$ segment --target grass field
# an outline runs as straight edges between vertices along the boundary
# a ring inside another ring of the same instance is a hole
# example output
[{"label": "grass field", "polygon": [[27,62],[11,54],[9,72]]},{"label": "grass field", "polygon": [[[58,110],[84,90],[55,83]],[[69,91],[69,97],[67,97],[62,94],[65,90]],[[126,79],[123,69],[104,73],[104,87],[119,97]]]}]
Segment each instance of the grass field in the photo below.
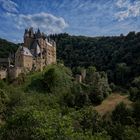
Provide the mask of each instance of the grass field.
[{"label": "grass field", "polygon": [[113,93],[107,97],[101,104],[95,107],[95,110],[102,116],[108,113],[113,111],[115,109],[116,105],[117,105],[122,102],[124,102],[129,108],[132,104],[132,102],[128,99],[128,95],[122,95],[118,93]]}]

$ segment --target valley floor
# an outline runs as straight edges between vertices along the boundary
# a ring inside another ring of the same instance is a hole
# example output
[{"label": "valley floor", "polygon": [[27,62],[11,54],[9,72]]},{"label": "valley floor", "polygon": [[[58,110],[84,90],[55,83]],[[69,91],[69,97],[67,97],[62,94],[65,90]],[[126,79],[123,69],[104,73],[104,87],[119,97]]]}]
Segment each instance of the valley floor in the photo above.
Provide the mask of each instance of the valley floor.
[{"label": "valley floor", "polygon": [[110,112],[112,112],[119,103],[124,102],[129,108],[132,104],[132,102],[128,99],[128,95],[122,95],[118,93],[113,93],[107,97],[101,104],[95,107],[95,110],[102,116]]}]

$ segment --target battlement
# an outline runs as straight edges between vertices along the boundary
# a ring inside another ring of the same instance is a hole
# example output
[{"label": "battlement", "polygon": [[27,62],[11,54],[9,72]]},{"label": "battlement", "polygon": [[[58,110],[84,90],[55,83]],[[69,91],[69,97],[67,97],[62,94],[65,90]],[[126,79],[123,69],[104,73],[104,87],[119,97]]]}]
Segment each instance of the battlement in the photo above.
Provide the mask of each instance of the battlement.
[{"label": "battlement", "polygon": [[7,70],[5,69],[1,69],[0,72],[0,80],[5,79],[7,76]]}]

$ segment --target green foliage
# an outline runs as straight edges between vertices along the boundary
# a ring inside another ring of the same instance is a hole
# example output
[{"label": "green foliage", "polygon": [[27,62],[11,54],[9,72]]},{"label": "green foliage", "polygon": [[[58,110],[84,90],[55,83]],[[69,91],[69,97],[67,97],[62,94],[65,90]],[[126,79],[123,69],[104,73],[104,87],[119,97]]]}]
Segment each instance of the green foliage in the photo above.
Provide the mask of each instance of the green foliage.
[{"label": "green foliage", "polygon": [[95,103],[100,104],[106,96],[107,97],[111,92],[111,90],[109,86],[108,81],[107,74],[104,72],[96,72],[96,68],[94,67],[89,67],[87,70],[86,82],[86,83],[90,85],[90,90],[89,97],[92,103]]},{"label": "green foliage", "polygon": [[136,122],[139,127],[140,125],[140,101],[138,101],[134,104],[134,108],[133,117],[134,117]]},{"label": "green foliage", "polygon": [[130,126],[126,126],[125,128],[124,135],[124,139],[127,140],[139,140],[140,136],[140,128],[136,128],[135,126],[131,126],[130,128]]},{"label": "green foliage", "polygon": [[77,132],[79,131],[83,131],[84,133],[89,132],[93,134],[99,132],[101,132],[100,120],[100,116],[98,114],[94,109],[95,108],[88,106],[90,107],[86,107],[79,110],[75,112],[72,112],[70,115],[72,116],[74,123],[74,127]]},{"label": "green foliage", "polygon": [[109,126],[108,130],[108,134],[111,135],[112,140],[124,140],[124,126],[119,123],[115,124],[114,126],[114,124],[110,126]]},{"label": "green foliage", "polygon": [[8,87],[7,86],[5,82],[1,80],[0,81],[0,89],[4,89]]},{"label": "green foliage", "polygon": [[45,112],[35,110],[34,108],[27,108],[29,109],[20,110],[16,110],[16,112],[8,119],[6,124],[3,127],[1,131],[1,137],[3,140],[8,139],[10,140],[15,139],[31,139],[35,140],[42,139],[47,139],[51,140],[58,139],[58,140],[65,139],[72,135],[72,131],[71,120],[67,117],[62,117],[60,113],[56,110],[48,110],[47,114],[43,113]]},{"label": "green foliage", "polygon": [[116,82],[122,84],[120,85],[125,85],[125,81],[127,80],[127,76],[129,76],[130,70],[130,69],[127,65],[126,63],[120,63],[116,65]]},{"label": "green foliage", "polygon": [[132,110],[126,107],[126,106],[123,102],[121,103],[118,105],[117,105],[115,109],[112,113],[112,121],[118,123],[125,125],[130,124],[134,123],[133,122],[132,117]]},{"label": "green foliage", "polygon": [[66,69],[65,67],[60,65],[61,66],[55,67],[53,67],[49,69],[49,70],[45,72],[43,80],[45,86],[48,91],[49,92],[54,93],[65,92],[65,90],[69,90],[69,89],[71,86],[71,72]]},{"label": "green foliage", "polygon": [[140,69],[139,65],[140,61],[140,54],[139,56],[140,48],[139,40],[140,38],[140,33],[131,32],[127,35],[125,36],[119,35],[121,36],[111,37],[93,37],[75,36],[71,36],[67,34],[65,34],[51,35],[50,37],[56,41],[57,47],[57,55],[58,59],[63,60],[65,65],[71,67],[71,68],[78,67],[84,67],[86,68],[90,66],[94,66],[100,71],[104,71],[108,73],[109,73],[109,83],[113,82],[115,85],[119,85],[125,87],[129,87],[130,83],[131,85],[131,80],[138,75],[140,75]]},{"label": "green foliage", "polygon": [[113,82],[112,84],[111,82],[110,87],[112,91],[113,92],[117,90],[117,88],[115,84]]},{"label": "green foliage", "polygon": [[138,77],[136,77],[132,82],[136,87],[140,89],[140,76]]},{"label": "green foliage", "polygon": [[[99,72],[93,67],[89,67],[87,70],[87,75],[86,79],[83,84],[77,82],[72,78],[72,74],[70,70],[61,65],[50,65],[42,72],[38,72],[30,74],[23,78],[19,77],[19,82],[8,85],[4,82],[1,81],[0,85],[1,89],[1,97],[0,102],[1,108],[0,125],[0,139],[6,140],[19,139],[30,139],[34,140],[41,139],[47,139],[52,140],[56,139],[61,140],[65,140],[69,139],[76,140],[98,140],[121,139],[119,140],[128,139],[139,138],[139,128],[138,130],[140,120],[139,111],[139,102],[135,103],[133,110],[128,109],[124,104],[119,104],[113,112],[105,118],[99,115],[94,109],[93,104],[101,102],[111,91],[108,82],[107,74],[104,72]],[[80,71],[84,68],[79,68]],[[135,84],[134,86],[138,88]]]},{"label": "green foliage", "polygon": [[134,79],[132,82],[132,86],[134,86],[129,89],[130,97],[131,100],[134,101],[140,100],[140,76],[135,78]]},{"label": "green foliage", "polygon": [[59,64],[60,65],[51,65],[44,70],[42,75],[41,72],[39,75],[33,74],[32,79],[31,77],[31,81],[27,87],[27,90],[30,91],[36,91],[46,93],[61,93],[61,94],[65,92],[66,91],[70,90],[70,88],[72,84],[72,76],[71,78],[72,74],[71,71],[67,68]]},{"label": "green foliage", "polygon": [[8,40],[0,39],[0,56],[1,58],[5,58],[9,57],[10,52],[12,54],[14,54],[16,52],[18,45],[15,44],[11,42],[6,41]]},{"label": "green foliage", "polygon": [[[73,125],[72,120],[69,116],[62,116],[61,113],[54,109],[48,110],[47,113],[46,113],[42,111],[38,111],[33,108],[25,108],[22,110],[16,110],[12,116],[8,118],[7,122],[0,128],[0,138],[4,140],[9,140],[16,139],[14,140],[23,139],[30,139],[34,140],[43,139],[56,140],[54,139],[61,140],[73,139],[76,140],[81,139],[86,140],[87,138],[90,140],[90,139],[94,140],[99,139],[103,140],[107,140],[110,138],[104,133],[97,133],[93,136],[87,133],[86,135],[80,132],[75,132],[74,129]],[[87,122],[87,124],[89,123],[91,122]]]},{"label": "green foliage", "polygon": [[131,87],[129,90],[130,95],[130,99],[133,101],[135,101],[139,99],[140,99],[140,90],[136,87]]},{"label": "green foliage", "polygon": [[9,101],[9,98],[5,91],[5,90],[0,89],[0,118],[3,118],[4,115],[6,110],[7,105]]}]

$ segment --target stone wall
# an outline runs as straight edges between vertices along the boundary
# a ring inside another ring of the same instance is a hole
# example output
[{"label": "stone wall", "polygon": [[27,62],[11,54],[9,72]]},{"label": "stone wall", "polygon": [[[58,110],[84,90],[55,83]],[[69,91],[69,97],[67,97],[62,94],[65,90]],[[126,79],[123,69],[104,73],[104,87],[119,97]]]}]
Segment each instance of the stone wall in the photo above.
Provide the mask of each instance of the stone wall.
[{"label": "stone wall", "polygon": [[12,67],[14,68],[10,68],[8,72],[8,76],[9,76],[11,80],[17,78],[22,72],[23,74],[23,68],[19,67]]},{"label": "stone wall", "polygon": [[21,66],[30,70],[32,70],[33,62],[33,58],[30,56],[28,56],[24,55],[23,58],[23,66]]},{"label": "stone wall", "polygon": [[57,63],[56,62],[56,47],[52,46],[48,44],[47,45],[47,64]]},{"label": "stone wall", "polygon": [[79,83],[83,82],[82,81],[82,76],[78,74],[75,76],[75,80]]},{"label": "stone wall", "polygon": [[7,71],[5,70],[0,70],[0,80],[5,79],[7,76]]}]

